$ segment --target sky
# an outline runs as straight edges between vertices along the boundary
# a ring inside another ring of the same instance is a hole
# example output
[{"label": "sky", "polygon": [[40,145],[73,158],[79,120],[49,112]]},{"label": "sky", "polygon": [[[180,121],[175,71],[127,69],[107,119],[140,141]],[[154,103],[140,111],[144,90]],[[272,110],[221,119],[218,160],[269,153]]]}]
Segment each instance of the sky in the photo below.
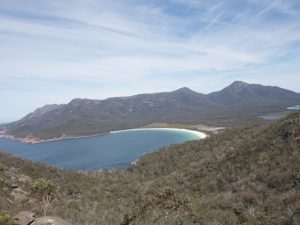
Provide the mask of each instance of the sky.
[{"label": "sky", "polygon": [[185,86],[202,93],[207,93],[219,90],[236,80],[278,86],[300,92],[300,0],[143,0],[0,0],[0,122],[8,122],[19,119],[36,108],[47,104],[68,102],[74,98],[104,99],[109,97],[166,91],[171,91]]}]

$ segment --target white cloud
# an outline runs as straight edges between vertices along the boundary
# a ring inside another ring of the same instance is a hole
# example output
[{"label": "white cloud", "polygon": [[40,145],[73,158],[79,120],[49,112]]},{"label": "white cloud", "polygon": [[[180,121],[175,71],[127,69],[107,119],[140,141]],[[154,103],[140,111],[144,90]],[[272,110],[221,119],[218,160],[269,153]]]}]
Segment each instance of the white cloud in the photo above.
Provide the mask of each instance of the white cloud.
[{"label": "white cloud", "polygon": [[[69,93],[65,100],[74,97],[92,97],[129,94],[165,90],[185,86],[191,86],[200,91],[208,92],[239,78],[251,80],[255,73],[257,81],[267,80],[274,74],[279,74],[272,66],[280,61],[286,66],[280,68],[285,87],[294,88],[295,78],[299,64],[293,58],[299,58],[300,31],[299,4],[296,0],[281,1],[250,0],[237,3],[233,0],[219,1],[172,0],[164,1],[139,1],[139,3],[128,0],[121,1],[97,0],[29,1],[14,0],[1,2],[0,11],[0,78],[7,81],[5,85],[17,88],[9,78],[41,81],[54,80],[60,88],[64,88],[64,81],[82,81],[86,86],[82,88],[65,85]],[[90,83],[100,83],[106,87],[101,90],[95,90]],[[53,92],[46,91],[42,96],[46,99],[49,94],[56,96]],[[280,74],[276,82],[280,85]],[[5,99],[0,97],[0,105]],[[218,86],[214,81],[219,78]],[[296,68],[292,72],[289,67]],[[0,90],[1,95],[7,94]],[[264,79],[257,78],[264,75]]]}]

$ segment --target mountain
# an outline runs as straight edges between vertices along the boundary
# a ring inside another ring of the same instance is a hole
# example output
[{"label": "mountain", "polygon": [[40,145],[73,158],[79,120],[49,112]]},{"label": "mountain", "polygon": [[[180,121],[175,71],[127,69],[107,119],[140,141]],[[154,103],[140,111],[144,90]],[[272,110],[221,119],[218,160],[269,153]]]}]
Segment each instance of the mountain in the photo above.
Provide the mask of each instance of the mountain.
[{"label": "mountain", "polygon": [[[28,194],[34,185],[41,178],[58,187],[59,195],[51,204],[48,210],[48,216],[57,216],[74,224],[142,225],[163,224],[204,225],[210,224],[231,225],[256,225],[260,224],[277,225],[287,224],[292,225],[300,225],[300,114],[296,113],[278,122],[227,129],[223,132],[209,137],[207,139],[189,142],[179,145],[173,145],[141,157],[136,164],[126,169],[105,170],[86,173],[49,167],[41,163],[34,163],[0,152],[0,222],[4,214],[7,218],[25,210],[32,212],[38,216],[42,214],[41,202],[34,199]],[[6,214],[1,213],[6,210]]]},{"label": "mountain", "polygon": [[37,140],[68,137],[90,135],[106,133],[113,130],[133,128],[144,126],[153,123],[171,123],[194,124],[205,123],[217,125],[235,125],[242,122],[256,119],[258,115],[271,112],[284,111],[286,107],[300,103],[300,94],[277,87],[265,86],[257,84],[250,84],[243,82],[237,81],[220,91],[208,94],[200,94],[185,87],[172,92],[168,92],[149,94],[143,94],[127,97],[121,97],[109,98],[104,100],[76,99],[67,104],[57,105],[50,105],[40,108],[26,116],[22,119],[13,123],[0,127],[6,135],[11,135],[16,138],[25,138],[28,140]]},{"label": "mountain", "polygon": [[34,119],[40,117],[46,113],[53,110],[58,109],[64,105],[60,105],[54,104],[52,105],[46,105],[42,107],[37,109],[33,112],[29,114],[22,119],[21,118],[20,122],[25,121],[32,119]]},{"label": "mountain", "polygon": [[209,99],[214,102],[226,105],[247,105],[250,103],[254,103],[258,104],[262,103],[271,106],[275,106],[283,104],[283,102],[288,101],[288,104],[299,101],[299,94],[295,93],[295,92],[284,89],[275,86],[265,86],[257,84],[249,84],[241,81],[237,81],[220,91],[212,93],[208,95]]}]

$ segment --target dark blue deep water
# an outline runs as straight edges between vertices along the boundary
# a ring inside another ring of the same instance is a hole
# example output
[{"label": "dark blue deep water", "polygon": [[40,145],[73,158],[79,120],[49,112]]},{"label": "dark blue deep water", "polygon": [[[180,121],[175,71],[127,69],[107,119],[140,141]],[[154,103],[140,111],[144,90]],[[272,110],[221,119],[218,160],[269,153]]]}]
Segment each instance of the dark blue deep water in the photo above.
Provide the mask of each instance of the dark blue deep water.
[{"label": "dark blue deep water", "polygon": [[1,151],[8,152],[20,157],[34,161],[40,161],[56,167],[81,170],[93,170],[105,168],[123,168],[128,166],[134,161],[144,154],[172,144],[184,143],[185,141],[198,139],[197,135],[181,131],[153,130],[140,130],[138,131],[129,131],[117,133],[114,133],[102,136],[72,139],[34,144],[27,144],[11,140],[4,138],[0,138],[0,147]]}]

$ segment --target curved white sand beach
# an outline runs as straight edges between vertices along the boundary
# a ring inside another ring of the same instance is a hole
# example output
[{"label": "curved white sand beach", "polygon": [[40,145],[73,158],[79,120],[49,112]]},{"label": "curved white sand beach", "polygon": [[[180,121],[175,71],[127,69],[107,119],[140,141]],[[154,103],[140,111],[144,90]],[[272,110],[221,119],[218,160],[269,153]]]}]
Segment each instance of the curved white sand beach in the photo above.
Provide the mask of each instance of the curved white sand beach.
[{"label": "curved white sand beach", "polygon": [[200,139],[206,138],[208,135],[205,133],[198,131],[186,129],[176,128],[136,128],[132,129],[121,130],[113,131],[109,132],[112,133],[118,133],[131,131],[148,130],[161,130],[172,131],[176,131],[190,133],[195,135]]}]

